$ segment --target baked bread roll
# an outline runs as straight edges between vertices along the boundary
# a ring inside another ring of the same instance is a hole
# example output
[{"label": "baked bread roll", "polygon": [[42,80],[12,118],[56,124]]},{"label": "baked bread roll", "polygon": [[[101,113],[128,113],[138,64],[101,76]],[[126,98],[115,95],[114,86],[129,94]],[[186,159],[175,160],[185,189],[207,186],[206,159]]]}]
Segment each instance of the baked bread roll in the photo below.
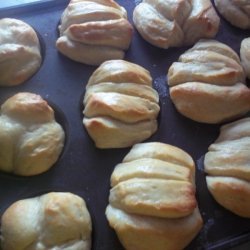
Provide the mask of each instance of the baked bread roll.
[{"label": "baked bread roll", "polygon": [[217,140],[212,144],[209,147],[204,160],[205,172],[209,175],[206,177],[208,189],[211,193],[217,202],[224,207],[234,213],[240,216],[250,218],[250,155],[249,151],[250,147],[250,118],[248,117],[223,126],[221,128],[220,134]]},{"label": "baked bread roll", "polygon": [[141,36],[148,42],[155,46],[166,49],[170,47],[179,47],[185,45],[192,45],[200,39],[203,38],[213,38],[218,31],[220,20],[213,7],[210,0],[143,0],[135,9],[133,15],[133,20],[136,27]]},{"label": "baked bread roll", "polygon": [[246,113],[250,110],[250,90],[245,84],[245,74],[238,55],[228,46],[215,40],[201,40],[190,49],[180,56],[179,60],[171,65],[168,72],[168,84],[170,88],[170,96],[177,110],[183,115],[195,121],[200,122],[213,124],[222,122],[237,117]]},{"label": "baked bread roll", "polygon": [[56,46],[59,51],[66,56],[75,61],[91,65],[98,65],[107,60],[116,59],[122,59],[131,42],[132,34],[132,26],[127,19],[127,13],[125,9],[112,0],[71,0],[69,4],[63,13],[61,19],[61,23],[59,26],[60,36],[56,42]]},{"label": "baked bread roll", "polygon": [[71,193],[51,192],[38,197],[20,200],[12,204],[4,213],[1,220],[1,250],[27,250],[25,249],[33,250],[50,250],[54,249],[63,250],[91,250],[91,232],[92,230],[91,219],[84,200],[80,197]]},{"label": "baked bread roll", "polygon": [[157,129],[157,118],[160,108],[158,103],[159,99],[158,93],[152,88],[152,79],[148,71],[138,65],[122,60],[111,60],[103,63],[92,75],[89,80],[87,85],[84,100],[84,116],[83,123],[86,129],[98,148],[119,148],[128,147],[134,144],[142,141],[150,137]]},{"label": "baked bread roll", "polygon": [[239,28],[244,29],[249,29],[250,27],[250,2],[247,0],[214,0],[215,5],[220,14],[229,22],[233,25]]},{"label": "baked bread roll", "polygon": [[33,28],[23,21],[11,18],[4,18],[0,20],[0,82],[0,86],[12,86],[20,84],[27,80],[29,78],[40,68],[41,62],[40,44],[36,33]]},{"label": "baked bread roll", "polygon": [[202,226],[202,219],[198,209],[195,194],[195,185],[194,181],[195,167],[193,160],[187,153],[176,147],[167,144],[156,142],[140,143],[133,146],[131,150],[124,158],[122,163],[116,166],[111,176],[111,187],[109,198],[109,204],[106,210],[106,216],[110,225],[116,232],[125,249],[130,250],[134,249],[139,250],[153,250],[151,249],[164,250],[183,249],[189,244],[198,233]]},{"label": "baked bread roll", "polygon": [[241,42],[240,53],[240,54],[242,65],[244,69],[248,79],[250,79],[250,38],[246,38]]},{"label": "baked bread roll", "polygon": [[41,98],[41,96],[35,94],[23,92],[24,93],[19,93],[11,97],[1,106],[0,119],[0,170],[8,173],[12,173],[17,175],[28,176],[39,174],[48,170],[57,160],[64,146],[64,132],[61,126],[55,121],[54,112],[47,102]]}]

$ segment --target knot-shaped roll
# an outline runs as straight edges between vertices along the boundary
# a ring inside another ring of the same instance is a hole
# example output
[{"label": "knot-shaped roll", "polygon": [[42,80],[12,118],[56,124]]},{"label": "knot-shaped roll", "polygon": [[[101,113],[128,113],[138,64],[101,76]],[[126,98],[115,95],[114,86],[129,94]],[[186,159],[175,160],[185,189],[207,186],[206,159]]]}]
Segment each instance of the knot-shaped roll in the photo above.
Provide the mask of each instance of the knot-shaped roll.
[{"label": "knot-shaped roll", "polygon": [[202,226],[203,222],[197,206],[195,195],[195,185],[194,181],[195,173],[195,166],[191,157],[184,151],[176,147],[167,144],[156,142],[135,144],[131,150],[125,157],[122,162],[115,167],[111,177],[111,188],[109,198],[109,204],[106,210],[106,216],[110,225],[116,232],[125,249],[150,250],[155,249],[162,250],[184,249],[198,233]]},{"label": "knot-shaped roll", "polygon": [[122,59],[131,42],[133,28],[127,19],[127,13],[125,9],[112,0],[71,0],[69,4],[63,13],[61,19],[61,23],[59,27],[60,35],[56,43],[57,49],[63,54],[73,60],[90,65],[98,65],[107,60],[116,59]]},{"label": "knot-shaped roll", "polygon": [[217,140],[212,144],[209,147],[204,160],[205,171],[208,175],[206,178],[208,188],[211,193],[217,202],[224,207],[234,213],[240,216],[250,218],[250,118],[248,117],[223,126],[221,128],[220,134]]},{"label": "knot-shaped roll", "polygon": [[39,40],[36,33],[32,27],[23,21],[11,18],[4,18],[0,20],[0,86],[11,86],[18,85],[22,83],[32,76],[40,67],[42,59],[41,57],[40,46]]},{"label": "knot-shaped roll", "polygon": [[150,137],[157,129],[157,118],[160,108],[158,103],[159,99],[158,93],[152,88],[152,79],[149,72],[141,66],[122,60],[111,60],[105,62],[93,73],[88,82],[86,89],[84,100],[84,116],[83,123],[98,148],[116,148],[129,147]]},{"label": "knot-shaped roll", "polygon": [[12,204],[4,213],[1,220],[1,250],[16,250],[18,245],[18,250],[35,249],[44,250],[61,249],[84,250],[91,250],[91,230],[92,232],[91,218],[84,200],[80,197],[71,193],[56,192],[52,192],[37,197],[20,200]]},{"label": "knot-shaped roll", "polygon": [[185,116],[195,121],[214,124],[228,120],[244,114],[250,110],[250,90],[245,84],[245,74],[238,55],[228,46],[215,40],[201,40],[179,57],[178,62],[174,62],[168,70],[168,84],[170,88],[170,95],[173,102],[178,111]]},{"label": "knot-shaped roll", "polygon": [[192,45],[200,39],[203,38],[213,38],[216,34],[219,28],[220,20],[213,7],[210,0],[143,0],[135,9],[133,15],[134,24],[141,36],[150,43],[155,46],[166,49],[170,47],[179,47],[185,45]]},{"label": "knot-shaped roll", "polygon": [[41,98],[41,96],[31,93],[22,92],[15,95],[6,100],[4,104],[1,106],[0,117],[0,170],[6,172],[24,176],[29,176],[42,173],[48,170],[57,160],[64,146],[64,132],[60,124],[55,121],[54,112],[47,102]]},{"label": "knot-shaped roll", "polygon": [[247,0],[214,0],[215,5],[220,14],[229,22],[233,25],[239,28],[244,29],[249,29],[250,27],[250,2]]}]

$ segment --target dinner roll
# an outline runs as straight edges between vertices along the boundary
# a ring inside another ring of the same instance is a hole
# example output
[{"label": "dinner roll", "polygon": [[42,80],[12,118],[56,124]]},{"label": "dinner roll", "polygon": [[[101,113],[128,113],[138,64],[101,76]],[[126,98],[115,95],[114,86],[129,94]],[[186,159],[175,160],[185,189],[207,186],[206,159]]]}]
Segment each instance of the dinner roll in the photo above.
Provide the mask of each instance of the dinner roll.
[{"label": "dinner roll", "polygon": [[209,147],[204,159],[205,172],[209,175],[206,177],[208,189],[211,193],[217,202],[224,207],[234,213],[240,216],[250,218],[250,155],[249,151],[250,147],[250,116],[223,126],[221,128],[220,134],[217,140],[212,144]]},{"label": "dinner roll", "polygon": [[229,120],[247,113],[250,109],[250,90],[245,84],[245,74],[238,55],[228,46],[220,42],[213,40],[201,40],[190,49],[180,56],[178,62],[174,62],[170,67],[168,71],[168,84],[170,88],[170,96],[177,110],[183,115],[195,121],[200,122],[214,124]]},{"label": "dinner roll", "polygon": [[59,27],[60,36],[56,42],[56,46],[59,51],[66,56],[75,61],[91,65],[98,65],[107,60],[116,59],[122,59],[131,42],[133,28],[127,19],[127,13],[125,9],[112,0],[71,0],[69,4],[62,15]]},{"label": "dinner roll", "polygon": [[84,200],[80,197],[71,193],[53,192],[36,197],[20,200],[12,204],[4,213],[1,220],[1,250],[39,250],[91,250],[91,232],[92,230],[91,219]]},{"label": "dinner roll", "polygon": [[170,47],[178,47],[186,45],[191,45],[198,41],[201,38],[213,38],[218,31],[220,20],[213,7],[210,0],[144,0],[134,9],[133,16],[134,23],[141,36],[148,42],[155,46],[166,49]]},{"label": "dinner roll", "polygon": [[197,204],[195,196],[195,166],[191,157],[184,151],[176,147],[166,144],[158,142],[143,143],[135,144],[120,164],[116,166],[111,176],[111,187],[109,198],[109,204],[106,209],[106,216],[110,225],[116,232],[125,249],[130,250],[153,250],[151,249],[164,250],[183,249],[191,242],[201,229],[203,222]]},{"label": "dinner roll", "polygon": [[250,2],[247,0],[214,0],[215,5],[220,14],[229,22],[233,25],[239,28],[244,29],[249,29],[250,27]]},{"label": "dinner roll", "polygon": [[242,40],[240,50],[240,54],[242,65],[244,69],[248,79],[250,79],[250,37],[248,38],[246,38]]},{"label": "dinner roll", "polygon": [[84,116],[83,123],[87,131],[95,143],[96,147],[101,148],[119,148],[128,147],[134,144],[142,141],[150,137],[157,129],[157,118],[160,108],[158,103],[159,99],[158,93],[152,88],[152,79],[149,72],[140,66],[123,60],[111,60],[105,62],[93,73],[88,82],[86,89],[84,100]]},{"label": "dinner roll", "polygon": [[0,86],[12,86],[20,84],[27,80],[29,78],[40,68],[41,62],[40,44],[36,33],[32,27],[23,21],[11,18],[4,18],[0,20],[0,82]]},{"label": "dinner roll", "polygon": [[22,92],[11,97],[5,101],[1,107],[0,116],[0,170],[5,172],[23,176],[29,176],[42,173],[48,170],[57,160],[64,146],[64,132],[61,126],[55,121],[54,112],[45,100],[40,96],[32,93]]}]

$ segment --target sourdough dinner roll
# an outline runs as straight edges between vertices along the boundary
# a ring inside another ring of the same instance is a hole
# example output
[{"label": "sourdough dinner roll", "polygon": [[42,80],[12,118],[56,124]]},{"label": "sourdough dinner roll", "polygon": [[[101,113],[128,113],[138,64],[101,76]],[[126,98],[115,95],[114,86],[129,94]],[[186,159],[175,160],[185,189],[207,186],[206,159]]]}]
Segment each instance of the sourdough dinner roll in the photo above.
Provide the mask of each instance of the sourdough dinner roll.
[{"label": "sourdough dinner roll", "polygon": [[166,49],[170,47],[178,47],[186,45],[192,45],[200,39],[203,38],[213,38],[216,34],[219,28],[220,20],[213,7],[210,0],[144,0],[138,5],[137,5],[133,13],[133,17],[134,23],[138,31],[145,40],[155,46]]},{"label": "sourdough dinner roll", "polygon": [[91,250],[91,232],[92,230],[91,219],[84,200],[80,197],[71,193],[52,192],[36,197],[17,201],[10,206],[4,213],[1,220],[1,244],[2,250],[54,250]]},{"label": "sourdough dinner roll", "polygon": [[212,144],[209,147],[204,159],[205,172],[209,175],[206,177],[208,189],[211,193],[217,202],[224,207],[234,213],[240,216],[250,218],[250,118],[248,117],[223,126],[221,128],[220,134],[217,140]]},{"label": "sourdough dinner roll", "polygon": [[170,90],[170,96],[177,110],[183,115],[195,121],[200,122],[214,124],[229,120],[247,113],[250,109],[250,90],[245,83],[245,73],[239,59],[238,55],[228,46],[220,42],[213,40],[200,40],[190,49],[180,56],[178,62],[174,62],[170,67],[168,71],[168,83]]},{"label": "sourdough dinner roll", "polygon": [[187,153],[176,147],[167,144],[156,142],[140,143],[133,146],[131,150],[125,157],[122,162],[116,166],[111,176],[111,188],[109,198],[109,204],[106,209],[106,216],[110,225],[116,232],[125,249],[130,250],[153,250],[151,249],[164,250],[183,249],[189,244],[198,233],[201,228],[203,223],[197,204],[195,196],[195,185],[194,181],[195,167],[193,160]]},{"label": "sourdough dinner roll", "polygon": [[54,112],[45,100],[43,100],[41,96],[31,93],[25,92],[21,92],[7,99],[1,107],[0,114],[0,170],[8,173],[12,173],[17,175],[28,176],[39,174],[48,170],[57,160],[64,146],[64,132],[61,126],[55,121]]},{"label": "sourdough dinner roll", "polygon": [[125,51],[129,48],[132,36],[132,26],[127,19],[127,13],[125,9],[112,0],[71,0],[69,4],[63,13],[61,19],[61,23],[59,26],[60,36],[57,41],[56,44],[57,49],[63,54],[73,60],[83,63],[93,65],[98,65],[107,60],[116,59],[121,59],[124,57]]},{"label": "sourdough dinner roll", "polygon": [[41,62],[40,46],[38,38],[36,33],[31,26],[24,22],[23,21],[11,18],[4,18],[0,20],[0,86],[12,86],[21,84],[29,78],[40,68]]},{"label": "sourdough dinner roll", "polygon": [[149,72],[140,66],[123,60],[111,60],[105,62],[93,73],[88,82],[86,89],[84,100],[84,116],[83,123],[86,129],[98,148],[116,148],[129,147],[150,137],[157,129],[157,118],[160,108],[158,103],[159,99],[158,93],[152,88],[152,79]]}]

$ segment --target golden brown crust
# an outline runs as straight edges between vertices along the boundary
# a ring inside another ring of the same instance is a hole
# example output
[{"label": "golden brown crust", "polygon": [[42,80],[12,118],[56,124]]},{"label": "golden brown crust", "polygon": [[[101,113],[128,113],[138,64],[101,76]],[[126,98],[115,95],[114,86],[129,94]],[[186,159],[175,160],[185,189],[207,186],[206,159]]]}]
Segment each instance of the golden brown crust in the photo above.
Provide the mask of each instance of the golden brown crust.
[{"label": "golden brown crust", "polygon": [[249,181],[239,180],[241,179],[230,177],[214,177],[210,176],[206,177],[207,185],[209,190],[217,202],[224,207],[234,213],[242,217],[250,218],[250,185]]},{"label": "golden brown crust", "polygon": [[204,161],[205,170],[208,175],[207,180],[208,189],[212,194],[216,201],[227,209],[240,216],[246,217],[250,217],[250,201],[249,197],[250,189],[250,156],[249,152],[250,144],[250,118],[248,117],[223,126],[221,128],[220,134],[217,140],[209,146],[209,152],[206,153]]},{"label": "golden brown crust", "polygon": [[139,143],[133,146],[129,153],[124,157],[123,162],[129,162],[133,161],[137,159],[150,158],[162,160],[168,162],[189,168],[194,174],[195,170],[195,167],[194,162],[190,155],[186,153],[186,152],[179,148],[171,145],[159,142],[150,142],[148,143]]},{"label": "golden brown crust", "polygon": [[192,213],[195,207],[197,206],[195,196],[195,191],[193,185],[189,182],[184,181],[168,180],[136,178],[132,178],[132,179],[120,182],[110,190],[109,203],[113,206],[129,213],[143,215],[153,216],[165,218],[177,218],[184,217]]},{"label": "golden brown crust", "polygon": [[22,92],[11,97],[1,106],[0,127],[0,146],[2,150],[0,152],[0,169],[6,172],[24,176],[36,175],[46,171],[56,162],[64,146],[64,132],[61,126],[55,121],[54,112],[47,102],[38,95],[30,93]]},{"label": "golden brown crust", "polygon": [[202,220],[198,210],[195,195],[194,171],[195,171],[193,159],[186,152],[176,147],[167,144],[155,142],[147,142],[134,145],[121,164],[116,165],[111,177],[111,187],[109,198],[109,204],[106,210],[106,216],[110,225],[116,232],[121,242],[126,249],[146,250],[153,249],[165,250],[182,249],[186,247],[199,231],[202,225]]},{"label": "golden brown crust", "polygon": [[112,60],[102,63],[92,74],[86,86],[86,91],[84,99],[84,116],[83,123],[89,134],[95,142],[96,146],[100,148],[118,148],[127,147],[144,140],[151,136],[157,129],[157,118],[160,108],[158,103],[159,99],[158,93],[152,88],[152,79],[149,72],[141,66],[122,60]]}]

